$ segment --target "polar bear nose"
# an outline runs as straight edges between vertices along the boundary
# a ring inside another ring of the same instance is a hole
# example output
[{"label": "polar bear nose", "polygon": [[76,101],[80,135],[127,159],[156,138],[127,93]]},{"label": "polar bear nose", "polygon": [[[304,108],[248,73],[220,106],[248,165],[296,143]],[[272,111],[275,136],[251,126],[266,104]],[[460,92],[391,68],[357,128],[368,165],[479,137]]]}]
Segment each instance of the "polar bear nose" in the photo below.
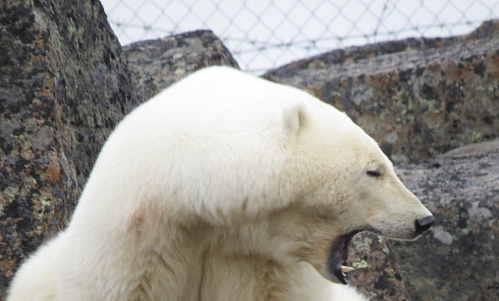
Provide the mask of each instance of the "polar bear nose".
[{"label": "polar bear nose", "polygon": [[417,234],[421,234],[422,233],[431,227],[435,222],[435,218],[431,215],[421,219],[417,219],[415,222],[416,232]]}]

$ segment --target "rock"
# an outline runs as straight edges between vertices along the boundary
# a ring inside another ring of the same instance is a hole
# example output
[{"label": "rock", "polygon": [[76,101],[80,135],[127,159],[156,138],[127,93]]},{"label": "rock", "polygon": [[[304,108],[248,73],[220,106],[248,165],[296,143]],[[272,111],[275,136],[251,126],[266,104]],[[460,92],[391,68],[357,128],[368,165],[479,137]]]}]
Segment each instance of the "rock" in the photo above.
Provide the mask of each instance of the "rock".
[{"label": "rock", "polygon": [[0,6],[0,107],[0,300],[4,299],[9,281],[18,265],[48,237],[65,227],[100,149],[105,140],[116,124],[139,103],[180,78],[204,66],[222,64],[237,67],[237,64],[220,40],[209,31],[197,31],[154,41],[139,42],[127,47],[125,55],[108,23],[101,4],[96,1],[62,1],[46,0],[33,2],[6,0]]},{"label": "rock", "polygon": [[147,100],[168,86],[182,78],[188,74],[207,66],[218,65],[225,65],[240,69],[238,64],[221,40],[216,37],[211,30],[200,30],[171,36],[161,39],[137,42],[123,48],[129,63],[132,74],[133,82],[139,97],[142,100]]},{"label": "rock", "polygon": [[497,138],[499,131],[499,102],[495,101],[499,95],[499,21],[488,21],[469,35],[442,39],[408,39],[334,51],[296,62],[268,72],[262,76],[276,82],[292,85],[309,91],[326,102],[334,105],[344,111],[381,144],[383,150],[397,163],[429,158],[462,145]]},{"label": "rock", "polygon": [[120,45],[108,24],[101,4],[97,1],[51,1],[47,0],[31,1],[5,0],[0,3],[0,210],[0,300],[4,297],[9,280],[19,263],[47,237],[65,226],[102,144],[109,133],[120,119],[138,104]]},{"label": "rock", "polygon": [[402,273],[403,280],[412,301],[440,300],[499,300],[499,218],[499,139],[490,142],[468,145],[454,150],[422,164],[409,165],[399,170],[401,177],[406,184],[436,216],[437,223],[426,236],[414,243],[397,242],[393,244],[393,253]]},{"label": "rock", "polygon": [[352,244],[350,260],[357,270],[352,273],[352,284],[373,300],[384,300],[399,301],[403,300],[424,301],[451,300],[455,301],[480,300],[499,300],[499,239],[499,182],[499,140],[468,145],[420,163],[406,164],[396,170],[402,180],[434,214],[438,223],[415,242],[399,242],[384,239],[373,234],[361,234],[354,237]]},{"label": "rock", "polygon": [[411,301],[404,282],[402,278],[402,274],[396,262],[390,241],[371,233],[362,233],[357,235],[353,238],[350,250],[350,254],[351,265],[357,269],[349,274],[352,278],[351,283],[360,291],[371,300],[375,301]]}]

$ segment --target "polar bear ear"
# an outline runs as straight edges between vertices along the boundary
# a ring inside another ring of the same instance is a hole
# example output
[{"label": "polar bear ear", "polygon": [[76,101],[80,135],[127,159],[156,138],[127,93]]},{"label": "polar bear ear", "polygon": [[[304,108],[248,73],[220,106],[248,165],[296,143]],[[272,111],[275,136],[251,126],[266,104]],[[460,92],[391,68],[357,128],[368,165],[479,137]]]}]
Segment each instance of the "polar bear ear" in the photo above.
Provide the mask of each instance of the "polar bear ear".
[{"label": "polar bear ear", "polygon": [[282,113],[282,117],[284,134],[286,138],[296,137],[299,133],[302,128],[306,125],[306,120],[307,118],[306,113],[306,109],[303,103],[295,103],[283,109]]}]

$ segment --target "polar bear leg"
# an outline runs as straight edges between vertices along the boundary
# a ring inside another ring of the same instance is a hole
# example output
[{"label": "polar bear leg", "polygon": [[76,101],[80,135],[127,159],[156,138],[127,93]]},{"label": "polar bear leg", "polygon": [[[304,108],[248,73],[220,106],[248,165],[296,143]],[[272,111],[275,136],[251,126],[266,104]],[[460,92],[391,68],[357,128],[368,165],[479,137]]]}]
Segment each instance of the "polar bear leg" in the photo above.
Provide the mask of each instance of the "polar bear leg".
[{"label": "polar bear leg", "polygon": [[30,256],[17,272],[10,286],[7,301],[51,301],[56,300],[57,266],[57,256],[61,239],[61,235],[53,239],[43,246],[36,252]]}]

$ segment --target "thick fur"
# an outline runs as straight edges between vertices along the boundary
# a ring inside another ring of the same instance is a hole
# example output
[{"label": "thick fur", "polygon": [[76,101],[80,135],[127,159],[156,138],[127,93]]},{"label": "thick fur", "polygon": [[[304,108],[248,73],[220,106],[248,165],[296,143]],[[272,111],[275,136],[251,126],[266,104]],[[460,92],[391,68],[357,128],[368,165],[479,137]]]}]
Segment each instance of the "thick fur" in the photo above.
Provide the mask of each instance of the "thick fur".
[{"label": "thick fur", "polygon": [[[229,68],[211,67],[189,76],[137,108],[122,121],[103,147],[67,229],[30,257],[20,269],[12,283],[8,300],[275,300],[366,300],[351,288],[333,283],[339,281],[326,270],[326,262],[332,243],[341,235],[359,229],[368,228],[388,237],[403,239],[416,238],[415,220],[431,214],[399,181],[390,162],[374,141],[341,112],[300,90],[266,81]],[[380,176],[372,177],[373,170]]]}]

